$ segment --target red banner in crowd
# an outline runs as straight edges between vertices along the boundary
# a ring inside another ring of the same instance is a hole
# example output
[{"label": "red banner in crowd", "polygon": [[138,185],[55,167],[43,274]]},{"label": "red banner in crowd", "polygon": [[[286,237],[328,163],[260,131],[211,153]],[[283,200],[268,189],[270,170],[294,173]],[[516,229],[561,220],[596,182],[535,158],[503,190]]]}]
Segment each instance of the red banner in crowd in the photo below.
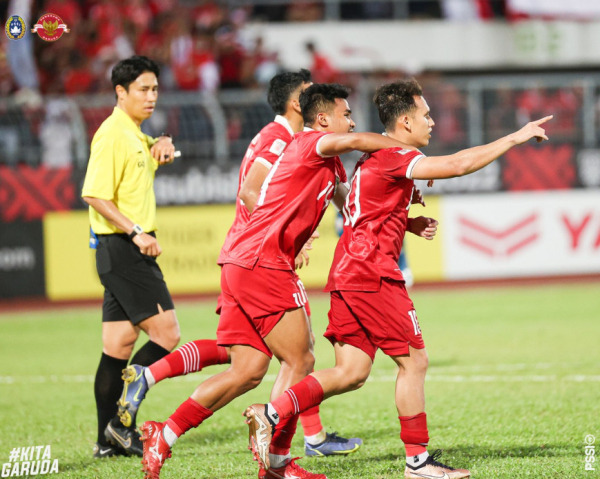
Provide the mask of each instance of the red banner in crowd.
[{"label": "red banner in crowd", "polygon": [[504,188],[509,191],[550,190],[575,188],[577,180],[575,162],[575,152],[572,146],[568,145],[552,146],[548,145],[543,147],[525,146],[511,149],[505,156],[505,161],[503,172]]},{"label": "red banner in crowd", "polygon": [[32,168],[24,165],[16,168],[11,168],[4,166],[0,166],[0,220],[4,222],[10,222],[18,220],[27,221],[41,219],[46,211],[56,211],[69,210],[74,207],[76,199],[75,186],[72,179],[72,167],[51,169],[44,167]]}]

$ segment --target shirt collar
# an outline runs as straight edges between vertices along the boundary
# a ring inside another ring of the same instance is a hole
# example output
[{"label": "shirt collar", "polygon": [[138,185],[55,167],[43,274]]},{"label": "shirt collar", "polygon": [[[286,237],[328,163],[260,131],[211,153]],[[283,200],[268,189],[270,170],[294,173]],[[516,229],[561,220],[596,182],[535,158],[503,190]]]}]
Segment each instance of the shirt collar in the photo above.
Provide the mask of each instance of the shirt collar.
[{"label": "shirt collar", "polygon": [[145,139],[145,135],[140,128],[127,113],[117,106],[115,106],[113,112],[114,115],[116,115],[118,121],[128,128],[136,132],[136,136],[141,139]]},{"label": "shirt collar", "polygon": [[286,128],[292,137],[294,136],[294,132],[289,122],[285,117],[281,115],[277,115],[274,120],[274,122],[280,124]]}]

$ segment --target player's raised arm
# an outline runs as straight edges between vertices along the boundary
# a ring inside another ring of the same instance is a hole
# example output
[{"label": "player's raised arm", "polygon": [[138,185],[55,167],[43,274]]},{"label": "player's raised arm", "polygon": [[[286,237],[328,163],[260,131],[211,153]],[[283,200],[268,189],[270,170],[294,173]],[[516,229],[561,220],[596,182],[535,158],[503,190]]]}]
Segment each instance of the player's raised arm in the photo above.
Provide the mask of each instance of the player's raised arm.
[{"label": "player's raised arm", "polygon": [[305,126],[314,130],[332,133],[322,137],[317,144],[318,153],[323,157],[334,157],[354,150],[366,152],[372,152],[381,149],[403,146],[398,141],[376,133],[353,133],[355,124],[351,117],[352,112],[347,100],[348,94],[348,88],[338,84],[313,84],[300,95],[300,103]]},{"label": "player's raised arm", "polygon": [[417,162],[412,171],[412,179],[437,179],[463,176],[474,172],[486,166],[513,147],[526,142],[533,138],[540,142],[548,138],[542,125],[554,117],[551,115],[529,123],[519,130],[488,144],[465,149],[451,155],[433,157],[424,157]]},{"label": "player's raised arm", "polygon": [[402,144],[395,140],[386,136],[376,133],[363,132],[359,133],[346,133],[342,134],[336,133],[324,136],[319,142],[318,147],[322,156],[336,156],[356,150],[368,153],[382,149],[397,147],[402,147]]}]

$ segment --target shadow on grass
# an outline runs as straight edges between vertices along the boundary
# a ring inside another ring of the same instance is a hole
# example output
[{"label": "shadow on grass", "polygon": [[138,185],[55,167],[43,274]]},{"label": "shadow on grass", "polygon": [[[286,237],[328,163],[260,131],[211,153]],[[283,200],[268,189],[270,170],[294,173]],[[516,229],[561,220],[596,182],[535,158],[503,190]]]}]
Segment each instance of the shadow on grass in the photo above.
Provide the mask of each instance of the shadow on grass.
[{"label": "shadow on grass", "polygon": [[475,459],[485,458],[490,459],[517,458],[556,457],[573,457],[574,452],[577,451],[577,445],[564,443],[562,444],[516,445],[501,447],[492,447],[484,445],[468,445],[456,446],[444,450],[446,455],[467,457]]},{"label": "shadow on grass", "polygon": [[[205,479],[237,477],[256,477],[257,466],[246,447],[246,430],[240,438],[240,427],[224,427],[217,430],[204,431],[200,430],[192,432],[174,448],[174,458],[178,464],[192,463],[209,464],[216,461],[211,470],[197,471],[196,479]],[[372,479],[392,477],[402,473],[404,468],[404,459],[403,448],[399,445],[391,451],[382,451],[379,447],[385,446],[374,441],[370,445],[368,439],[359,451],[351,455],[313,459],[304,459],[299,463],[310,471],[324,473],[331,477],[362,477],[359,471],[369,471]],[[540,458],[571,458],[578,448],[569,443],[551,443],[549,444],[492,446],[483,444],[464,444],[443,449],[441,461],[455,467],[466,467],[471,468],[488,460],[496,462],[511,459]],[[68,477],[106,477],[113,475],[131,477],[140,477],[140,458],[134,457],[111,458],[99,461],[79,455],[75,460],[60,463],[60,471]],[[228,473],[227,463],[232,464],[238,472]],[[221,459],[214,457],[216,445]]]},{"label": "shadow on grass", "polygon": [[[468,445],[464,445],[451,447],[443,449],[443,454],[441,461],[444,462],[444,458],[452,458],[487,459],[521,458],[554,457],[573,457],[574,451],[577,451],[577,446],[570,444],[552,444],[511,446],[494,448],[489,446],[481,445]],[[368,444],[361,449],[362,455],[356,455],[348,456],[348,461],[350,458],[359,462],[405,460],[401,450],[397,455],[392,453],[378,454],[368,450]],[[436,449],[430,448],[430,453]]]}]

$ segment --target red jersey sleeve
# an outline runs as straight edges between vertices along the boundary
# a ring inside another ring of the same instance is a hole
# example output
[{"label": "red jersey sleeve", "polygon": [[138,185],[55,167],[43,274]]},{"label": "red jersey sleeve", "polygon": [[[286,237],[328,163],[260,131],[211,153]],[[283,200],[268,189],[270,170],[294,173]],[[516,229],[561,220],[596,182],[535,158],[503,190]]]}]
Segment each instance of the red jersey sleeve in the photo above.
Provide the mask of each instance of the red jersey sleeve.
[{"label": "red jersey sleeve", "polygon": [[400,178],[405,178],[412,179],[412,171],[417,162],[426,156],[418,150],[412,150],[393,148],[385,150],[381,151],[382,155],[380,157],[380,170],[383,175],[393,180]]},{"label": "red jersey sleeve", "polygon": [[274,164],[284,151],[292,139],[285,136],[282,138],[281,132],[274,131],[274,129],[265,129],[258,134],[253,140],[249,148],[253,150],[250,156],[254,156],[254,160],[269,168]]}]

